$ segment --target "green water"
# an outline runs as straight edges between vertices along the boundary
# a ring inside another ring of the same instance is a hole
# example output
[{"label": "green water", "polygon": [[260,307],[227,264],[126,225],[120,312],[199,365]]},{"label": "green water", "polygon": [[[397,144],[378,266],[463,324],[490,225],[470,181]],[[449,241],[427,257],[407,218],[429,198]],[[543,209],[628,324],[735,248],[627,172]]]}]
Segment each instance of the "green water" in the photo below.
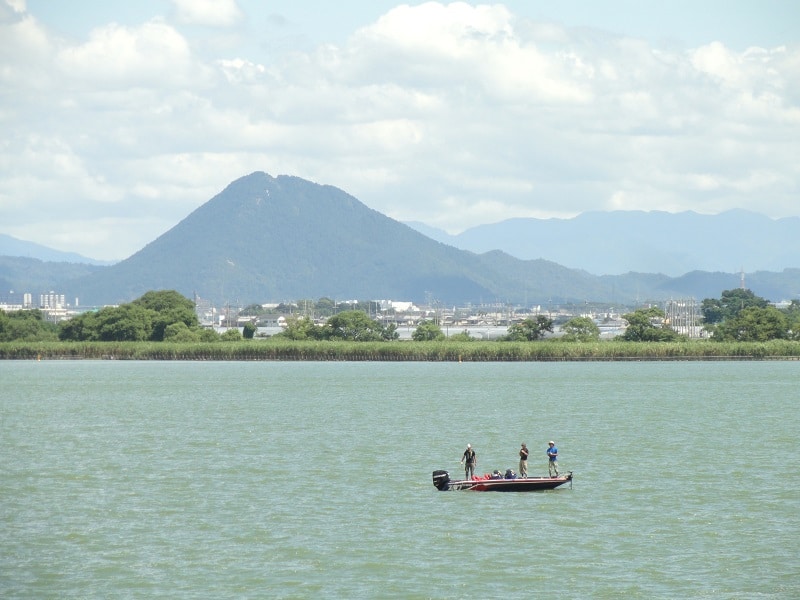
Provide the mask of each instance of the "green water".
[{"label": "green water", "polygon": [[[348,363],[6,362],[0,364],[0,598],[577,598],[800,598],[800,453],[797,442],[800,363]],[[439,492],[431,485],[431,471],[442,467],[460,476],[459,458],[468,441],[477,449],[479,473],[516,466],[521,441],[531,448],[530,475],[546,473],[545,447],[549,438],[558,441],[561,469],[575,471],[575,485],[549,492],[516,494]]]}]

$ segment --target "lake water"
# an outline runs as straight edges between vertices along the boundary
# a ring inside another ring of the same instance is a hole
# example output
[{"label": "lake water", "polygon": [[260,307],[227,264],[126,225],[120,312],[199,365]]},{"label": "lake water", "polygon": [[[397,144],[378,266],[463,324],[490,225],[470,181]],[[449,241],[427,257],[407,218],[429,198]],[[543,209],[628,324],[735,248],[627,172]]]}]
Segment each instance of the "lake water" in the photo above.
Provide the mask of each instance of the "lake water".
[{"label": "lake water", "polygon": [[[797,440],[800,362],[479,363],[214,362],[0,362],[0,596],[4,598],[634,598],[800,598],[800,453]],[[439,492],[431,484],[431,472],[442,467],[460,476],[459,458],[468,441],[477,449],[479,473],[516,466],[521,441],[531,448],[530,475],[546,473],[545,447],[549,438],[558,442],[561,470],[575,471],[574,486],[538,493]]]}]

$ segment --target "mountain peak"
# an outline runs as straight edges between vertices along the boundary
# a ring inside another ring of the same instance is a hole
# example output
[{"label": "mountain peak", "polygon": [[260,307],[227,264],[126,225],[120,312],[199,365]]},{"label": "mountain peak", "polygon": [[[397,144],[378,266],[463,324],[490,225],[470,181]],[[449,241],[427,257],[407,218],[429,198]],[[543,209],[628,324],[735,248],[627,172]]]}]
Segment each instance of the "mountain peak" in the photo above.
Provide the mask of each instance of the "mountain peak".
[{"label": "mountain peak", "polygon": [[440,244],[370,208],[336,187],[317,184],[297,177],[281,176],[274,178],[260,171],[239,178],[164,234],[115,267],[82,283],[82,294],[94,303],[113,302],[132,299],[151,289],[172,289],[225,302],[280,300],[294,300],[300,297],[423,299],[427,293],[448,301],[493,295],[475,255]]}]

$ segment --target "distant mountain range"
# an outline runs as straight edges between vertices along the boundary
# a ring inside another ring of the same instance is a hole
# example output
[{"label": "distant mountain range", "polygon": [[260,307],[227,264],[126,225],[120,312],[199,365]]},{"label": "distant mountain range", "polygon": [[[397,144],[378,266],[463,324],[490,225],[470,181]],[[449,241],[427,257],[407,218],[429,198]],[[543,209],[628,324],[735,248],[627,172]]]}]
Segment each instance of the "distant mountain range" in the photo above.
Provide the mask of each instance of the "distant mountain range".
[{"label": "distant mountain range", "polygon": [[[291,301],[327,297],[337,300],[389,299],[450,305],[505,303],[523,305],[601,302],[624,305],[669,299],[719,297],[722,291],[740,286],[738,270],[710,272],[691,270],[678,277],[642,272],[597,275],[540,258],[522,260],[498,249],[478,253],[449,246],[371,209],[340,189],[289,176],[273,177],[260,171],[236,180],[170,230],[127,259],[111,266],[72,265],[14,257],[0,257],[0,286],[36,294],[53,289],[69,299],[80,298],[81,305],[98,305],[131,301],[149,290],[175,289],[189,297],[196,295],[220,305]],[[790,268],[779,272],[747,272],[747,286],[759,295],[776,301],[800,295],[800,269]],[[617,246],[617,240],[600,247],[583,246],[587,254],[612,256],[606,251]],[[550,238],[551,251],[574,242]],[[687,231],[676,231],[672,244],[684,243]],[[641,240],[642,232],[628,222],[636,240]],[[693,231],[691,235],[708,236],[708,232]]]},{"label": "distant mountain range", "polygon": [[773,220],[763,215],[743,210],[731,210],[715,215],[705,215],[690,211],[678,213],[633,211],[587,212],[570,219],[546,219],[518,218],[471,228],[457,235],[416,222],[406,223],[434,240],[477,253],[500,250],[520,259],[546,259],[568,267],[582,269],[597,275],[610,275],[637,272],[661,273],[674,277],[696,270],[729,272],[762,270],[777,271],[800,266],[800,216]]},{"label": "distant mountain range", "polygon": [[0,257],[4,256],[13,257],[24,257],[36,259],[43,261],[66,263],[77,263],[97,265],[108,265],[113,264],[113,261],[101,261],[86,257],[76,253],[66,252],[59,251],[33,242],[21,240],[8,235],[0,233]]}]

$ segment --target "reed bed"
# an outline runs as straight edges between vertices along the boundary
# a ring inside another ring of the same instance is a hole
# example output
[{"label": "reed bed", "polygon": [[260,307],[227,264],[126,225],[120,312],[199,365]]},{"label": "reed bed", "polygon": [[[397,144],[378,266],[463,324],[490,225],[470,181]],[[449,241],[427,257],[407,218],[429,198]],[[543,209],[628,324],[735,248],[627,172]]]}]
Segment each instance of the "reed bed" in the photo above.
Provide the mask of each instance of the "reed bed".
[{"label": "reed bed", "polygon": [[780,340],[757,343],[722,343],[707,341],[663,342],[655,343],[612,341],[588,343],[568,343],[555,340],[532,342],[498,342],[494,341],[442,342],[345,342],[276,340],[201,343],[137,342],[42,342],[30,343],[12,342],[0,343],[0,359],[27,360],[89,359],[95,360],[272,361],[400,361],[465,362],[562,361],[743,360],[800,360],[800,342]]}]

